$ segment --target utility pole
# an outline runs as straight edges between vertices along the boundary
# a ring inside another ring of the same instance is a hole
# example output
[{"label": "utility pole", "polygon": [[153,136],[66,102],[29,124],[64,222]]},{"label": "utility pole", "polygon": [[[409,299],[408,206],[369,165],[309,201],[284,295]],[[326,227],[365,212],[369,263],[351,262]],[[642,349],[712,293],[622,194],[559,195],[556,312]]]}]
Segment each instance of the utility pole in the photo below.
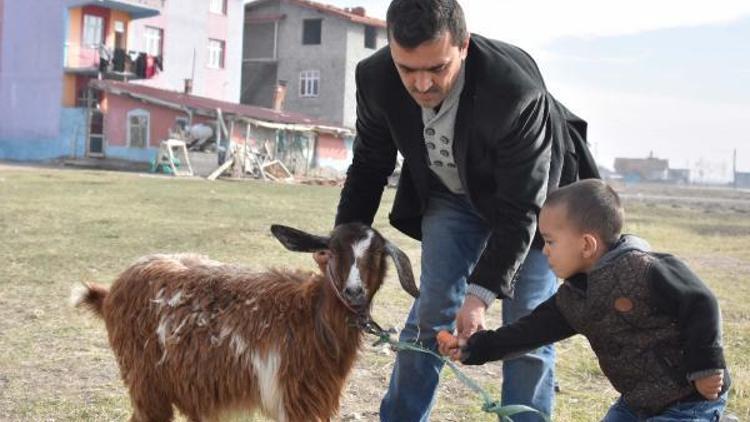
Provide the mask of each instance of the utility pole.
[{"label": "utility pole", "polygon": [[737,149],[735,148],[733,152],[733,185],[734,189],[737,189]]}]

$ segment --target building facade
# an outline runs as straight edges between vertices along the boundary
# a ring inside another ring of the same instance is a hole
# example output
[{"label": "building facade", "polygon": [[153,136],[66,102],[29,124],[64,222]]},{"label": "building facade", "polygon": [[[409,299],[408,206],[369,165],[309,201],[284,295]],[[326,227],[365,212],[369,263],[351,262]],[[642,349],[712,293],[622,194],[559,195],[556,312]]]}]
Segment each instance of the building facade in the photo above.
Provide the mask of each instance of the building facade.
[{"label": "building facade", "polygon": [[164,61],[163,69],[155,77],[135,82],[162,89],[184,92],[187,84],[192,94],[223,101],[239,103],[240,99],[243,18],[244,12],[242,0],[167,0],[160,15],[133,22],[129,40],[134,48],[155,55],[163,55]]},{"label": "building facade", "polygon": [[199,124],[212,129],[212,146],[218,145],[220,151],[227,151],[233,145],[246,145],[255,151],[262,152],[269,159],[279,159],[294,175],[306,175],[316,168],[326,168],[339,172],[344,170],[351,161],[351,150],[353,135],[347,128],[332,126],[304,115],[233,103],[136,84],[109,80],[95,80],[90,83],[90,88],[96,91],[100,109],[103,116],[104,137],[107,141],[108,155],[127,157],[130,162],[148,164],[154,160],[163,140],[175,137],[171,132],[180,127]]},{"label": "building facade", "polygon": [[[99,157],[130,159],[141,157],[130,150],[107,149],[108,140],[116,144],[121,140],[105,139],[106,125],[95,91],[88,89],[92,80],[111,79],[155,86],[166,89],[184,91],[187,87],[193,93],[225,101],[238,102],[241,76],[240,69],[243,13],[242,0],[58,0],[30,1],[0,0],[0,160],[43,161],[64,158]],[[124,120],[130,117],[127,113],[116,118]]]},{"label": "building facade", "polygon": [[245,24],[243,54],[241,102],[245,104],[279,108],[309,115],[354,129],[356,120],[356,100],[355,69],[358,62],[387,44],[387,38],[384,21],[367,17],[363,8],[344,9],[305,0],[257,0],[245,5]]}]

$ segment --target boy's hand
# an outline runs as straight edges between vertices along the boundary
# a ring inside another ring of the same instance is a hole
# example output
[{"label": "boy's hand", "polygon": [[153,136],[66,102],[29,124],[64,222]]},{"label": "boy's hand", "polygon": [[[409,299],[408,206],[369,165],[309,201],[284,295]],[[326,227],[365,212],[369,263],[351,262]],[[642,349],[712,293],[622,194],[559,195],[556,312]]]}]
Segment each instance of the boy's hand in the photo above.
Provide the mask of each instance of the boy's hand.
[{"label": "boy's hand", "polygon": [[697,379],[694,382],[696,388],[699,393],[707,399],[712,400],[716,400],[721,391],[723,384],[723,380],[724,374],[723,373],[708,376],[703,378]]},{"label": "boy's hand", "polygon": [[442,355],[447,356],[452,360],[459,361],[461,357],[461,348],[465,343],[464,339],[460,339],[449,332],[444,330],[439,332],[437,336],[438,348],[439,351]]}]

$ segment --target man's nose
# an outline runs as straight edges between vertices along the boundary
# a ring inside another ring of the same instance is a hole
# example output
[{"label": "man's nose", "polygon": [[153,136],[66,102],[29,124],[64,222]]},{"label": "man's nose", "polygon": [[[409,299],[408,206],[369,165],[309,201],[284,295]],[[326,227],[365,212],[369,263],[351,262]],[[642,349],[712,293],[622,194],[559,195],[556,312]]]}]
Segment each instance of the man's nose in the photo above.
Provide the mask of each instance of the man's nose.
[{"label": "man's nose", "polygon": [[433,85],[431,76],[426,72],[418,72],[415,78],[415,85],[414,83],[415,88],[418,92],[423,93],[428,92]]}]

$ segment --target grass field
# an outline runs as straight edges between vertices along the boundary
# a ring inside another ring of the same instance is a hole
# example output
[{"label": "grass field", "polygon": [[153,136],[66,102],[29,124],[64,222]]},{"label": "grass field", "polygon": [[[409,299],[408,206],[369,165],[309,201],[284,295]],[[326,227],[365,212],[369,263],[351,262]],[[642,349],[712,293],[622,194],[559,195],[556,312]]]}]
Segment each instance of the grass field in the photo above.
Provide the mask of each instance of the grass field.
[{"label": "grass field", "polygon": [[[314,269],[310,255],[287,252],[270,235],[268,228],[271,223],[281,223],[324,234],[331,227],[339,192],[338,188],[249,182],[186,180],[125,173],[0,166],[0,337],[0,421],[87,421],[126,420],[131,409],[101,322],[67,305],[70,288],[77,281],[109,282],[137,257],[154,252],[197,252],[225,262],[240,263],[259,269],[273,265]],[[728,408],[741,420],[750,420],[750,198],[747,192],[694,189],[638,191],[626,188],[627,230],[647,238],[655,249],[680,255],[715,290],[723,309],[725,350],[735,381]],[[562,390],[557,399],[556,421],[597,421],[617,395],[601,374],[584,338],[576,337],[558,345],[558,372]],[[340,420],[375,420],[394,356],[388,349],[367,344],[345,391]],[[445,372],[433,421],[493,421],[492,417],[480,411],[480,400],[449,373]],[[398,326],[406,316],[410,300],[391,277],[375,301],[374,316],[384,326]],[[419,273],[419,245],[388,227],[386,219],[394,191],[388,190],[374,226],[408,253]],[[501,364],[467,368],[467,372],[497,396]],[[490,326],[498,325],[499,306],[492,306]]]}]

